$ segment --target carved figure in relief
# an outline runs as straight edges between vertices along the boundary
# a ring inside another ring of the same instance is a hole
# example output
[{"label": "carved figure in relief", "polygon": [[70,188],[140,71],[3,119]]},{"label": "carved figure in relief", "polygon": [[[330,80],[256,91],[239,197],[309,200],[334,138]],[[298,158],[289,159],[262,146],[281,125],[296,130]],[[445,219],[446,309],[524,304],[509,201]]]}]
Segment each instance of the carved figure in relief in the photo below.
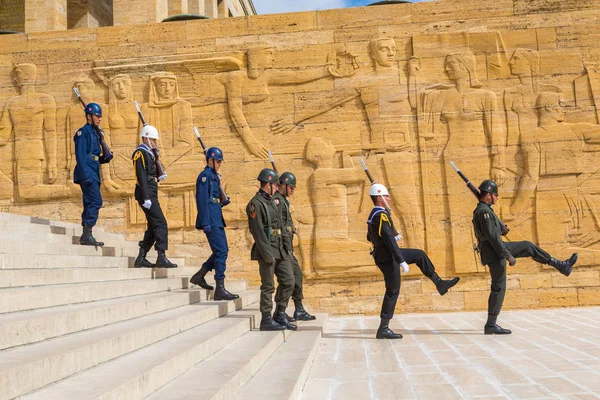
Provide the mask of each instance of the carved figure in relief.
[{"label": "carved figure in relief", "polygon": [[369,254],[369,243],[350,239],[349,232],[348,203],[348,186],[364,183],[364,176],[362,170],[357,168],[334,168],[333,163],[336,150],[334,146],[320,138],[312,138],[307,141],[305,152],[305,159],[314,165],[315,169],[309,179],[309,195],[314,215],[313,252],[313,268],[317,274],[322,275],[340,273],[347,274],[373,271],[372,260]]},{"label": "carved figure in relief", "polygon": [[[570,124],[564,121],[564,111],[560,104],[561,93],[544,92],[539,94],[535,107],[539,114],[539,127],[521,134],[521,141],[524,163],[524,174],[519,183],[515,198],[510,208],[510,219],[517,215],[526,211],[530,206],[530,199],[534,198],[534,217],[536,224],[538,239],[541,244],[551,244],[555,246],[568,246],[587,247],[598,244],[600,240],[600,212],[598,205],[597,188],[590,188],[583,185],[587,173],[597,165],[597,157],[594,152],[600,143],[600,125],[585,123]],[[591,151],[596,161],[586,160],[586,151]]]},{"label": "carved figure in relief", "polygon": [[273,69],[275,48],[271,46],[258,46],[247,51],[247,69],[245,70],[226,73],[219,76],[219,80],[225,87],[227,95],[227,102],[229,114],[234,126],[250,153],[260,158],[267,158],[268,137],[257,138],[248,121],[245,106],[252,103],[262,103],[270,97],[269,85],[284,85],[305,83],[330,76],[330,68],[326,66],[319,68],[297,71],[286,71]]},{"label": "carved figure in relief", "polygon": [[[421,152],[427,151],[426,147],[442,148],[442,159],[446,178],[454,174],[448,162],[455,161],[467,166],[464,170],[477,170],[490,174],[495,181],[501,184],[504,178],[505,162],[505,140],[496,95],[491,91],[483,89],[476,72],[475,58],[469,50],[450,54],[445,59],[445,71],[452,83],[451,85],[434,85],[419,93],[415,98],[419,119],[418,124]],[[452,228],[450,245],[456,272],[470,272],[477,271],[477,261],[471,251],[474,241],[470,227],[463,222],[470,220],[470,213],[463,207],[469,200],[469,193],[459,185],[453,185],[443,181],[447,192],[448,212]],[[410,71],[412,80],[418,70],[414,59]],[[424,188],[428,184],[424,178]]]},{"label": "carved figure in relief", "polygon": [[14,67],[13,71],[16,84],[20,91],[19,95],[9,98],[4,108],[0,123],[0,144],[5,145],[13,142],[13,146],[6,147],[13,153],[14,164],[13,169],[13,179],[18,198],[22,200],[44,200],[64,197],[68,194],[64,185],[53,185],[57,178],[57,144],[56,121],[56,105],[54,97],[48,94],[36,93],[37,67],[33,64],[19,64]]},{"label": "carved figure in relief", "polygon": [[128,155],[132,154],[138,143],[138,119],[132,96],[132,84],[131,79],[128,75],[122,74],[118,74],[110,79],[109,86],[109,103],[108,124],[110,128],[111,140],[111,145],[115,154],[115,158],[112,163],[112,173],[124,192],[131,193],[135,184],[136,180],[134,172],[131,168],[131,161]]},{"label": "carved figure in relief", "polygon": [[538,51],[522,48],[515,50],[509,62],[511,74],[518,77],[520,81],[519,85],[504,90],[504,108],[506,113],[507,123],[507,146],[515,145],[519,143],[519,138],[521,133],[537,128],[537,116],[534,109],[535,104],[538,94],[542,92],[559,92],[559,87],[544,84],[539,81],[540,73],[540,56]]},{"label": "carved figure in relief", "polygon": [[[74,142],[72,136],[79,128],[87,123],[86,116],[81,104],[78,100],[77,103],[67,109],[66,125],[67,170],[72,171],[75,167],[76,160]],[[78,89],[85,104],[94,102],[93,94],[95,88],[95,84],[92,79],[84,75],[80,75],[73,83],[73,87]],[[113,193],[118,191],[120,187],[116,182],[112,180],[110,163],[101,165],[102,183],[105,189]],[[104,131],[106,143],[111,145],[111,136],[108,129]],[[104,111],[108,108],[104,103],[96,102]],[[73,184],[72,177],[69,177],[68,184],[73,191]]]}]

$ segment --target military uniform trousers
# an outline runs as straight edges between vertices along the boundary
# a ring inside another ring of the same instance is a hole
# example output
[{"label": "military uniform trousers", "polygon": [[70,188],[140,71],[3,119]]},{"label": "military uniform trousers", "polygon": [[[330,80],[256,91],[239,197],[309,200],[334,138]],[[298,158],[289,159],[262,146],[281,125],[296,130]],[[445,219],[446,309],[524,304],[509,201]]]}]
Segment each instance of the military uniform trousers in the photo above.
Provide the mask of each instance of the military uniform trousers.
[{"label": "military uniform trousers", "polygon": [[[488,302],[488,314],[497,315],[500,313],[506,293],[506,283],[507,263],[505,258],[491,263],[488,265],[491,278],[491,290]],[[525,258],[529,257],[538,263],[546,264],[550,261],[551,257],[548,253],[531,242],[527,241],[522,241],[518,242],[505,242],[506,247],[513,257],[518,258]]]},{"label": "military uniform trousers", "polygon": [[289,299],[294,289],[295,280],[290,260],[286,257],[281,259],[275,259],[275,263],[269,263],[262,260],[258,260],[259,264],[259,270],[261,279],[260,312],[271,312],[273,308],[273,304],[272,297],[275,290],[274,276],[277,276],[278,287],[275,299],[277,306],[287,307]]},{"label": "military uniform trousers", "polygon": [[[152,245],[155,245],[155,250],[160,251],[164,251],[168,250],[168,227],[166,219],[159,204],[158,197],[153,193],[150,198],[152,203],[149,210],[142,206],[144,201],[139,199],[142,197],[136,196],[138,202],[146,217],[147,221],[147,228],[144,234],[143,240],[139,244],[139,246],[147,251],[151,249]],[[139,189],[136,185],[136,193]]]},{"label": "military uniform trousers", "polygon": [[86,225],[95,226],[99,214],[99,210],[102,206],[103,202],[100,187],[100,183],[99,179],[89,178],[79,182],[82,193],[83,206],[82,219],[82,225]]},{"label": "military uniform trousers", "polygon": [[[291,253],[288,258],[292,269],[294,280],[294,284],[292,293],[291,298],[296,301],[300,301],[303,300],[303,274],[301,268],[297,259],[293,253]],[[277,294],[281,291],[281,286],[277,286],[276,297],[280,295]]]},{"label": "military uniform trousers", "polygon": [[215,272],[214,279],[225,279],[226,261],[228,257],[228,245],[224,227],[216,227],[212,226],[210,232],[206,234],[212,253],[210,257],[203,263],[203,267],[210,271],[214,270]]},{"label": "military uniform trousers", "polygon": [[[384,276],[386,291],[383,300],[380,317],[383,319],[392,319],[397,301],[400,292],[401,282],[400,268],[396,261],[390,261],[376,264]],[[400,251],[402,256],[407,264],[416,264],[426,277],[431,277],[435,271],[433,264],[425,252],[419,249],[401,248]]]}]

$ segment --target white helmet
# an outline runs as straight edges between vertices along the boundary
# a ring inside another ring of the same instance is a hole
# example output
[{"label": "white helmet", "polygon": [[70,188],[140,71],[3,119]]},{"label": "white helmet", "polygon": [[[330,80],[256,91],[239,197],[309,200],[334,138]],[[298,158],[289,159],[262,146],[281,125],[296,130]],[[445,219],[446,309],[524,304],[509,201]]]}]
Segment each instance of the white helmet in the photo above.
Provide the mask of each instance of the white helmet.
[{"label": "white helmet", "polygon": [[369,195],[372,196],[385,196],[389,195],[387,188],[382,184],[378,184],[376,183],[371,186]]},{"label": "white helmet", "polygon": [[159,139],[159,134],[157,129],[153,126],[149,125],[145,125],[142,129],[140,135],[142,138]]}]

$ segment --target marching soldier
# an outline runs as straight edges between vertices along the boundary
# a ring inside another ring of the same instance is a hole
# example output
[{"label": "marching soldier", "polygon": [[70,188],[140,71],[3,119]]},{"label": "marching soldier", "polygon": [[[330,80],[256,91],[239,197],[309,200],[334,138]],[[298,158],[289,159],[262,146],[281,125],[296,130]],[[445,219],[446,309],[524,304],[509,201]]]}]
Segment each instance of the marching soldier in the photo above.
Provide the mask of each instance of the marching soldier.
[{"label": "marching soldier", "polygon": [[208,271],[215,270],[216,289],[214,293],[214,300],[233,300],[240,297],[236,294],[232,294],[225,289],[224,284],[228,246],[226,235],[224,229],[226,225],[223,217],[222,208],[230,203],[228,198],[221,202],[220,179],[218,172],[223,162],[223,153],[218,147],[211,147],[206,152],[206,166],[197,178],[196,187],[196,198],[197,212],[196,229],[202,229],[207,237],[212,253],[196,274],[190,280],[190,282],[210,291],[214,289],[204,278]]},{"label": "marching soldier", "polygon": [[[135,198],[138,202],[147,219],[147,227],[143,240],[139,242],[140,250],[133,266],[137,267],[177,268],[176,264],[170,262],[164,253],[168,248],[168,226],[158,200],[158,188],[154,149],[159,138],[158,130],[150,125],[145,125],[142,129],[140,135],[143,141],[133,152],[132,156],[137,182],[135,188]],[[155,265],[146,259],[147,252],[151,249],[153,244],[158,254]]]},{"label": "marching soldier", "polygon": [[82,221],[83,233],[80,239],[80,245],[103,246],[104,242],[99,242],[92,236],[92,230],[97,221],[99,210],[102,205],[102,197],[100,187],[101,182],[100,173],[100,164],[108,163],[111,159],[102,154],[99,135],[97,131],[102,118],[102,109],[97,103],[88,103],[85,108],[87,123],[81,128],[77,132],[74,137],[76,164],[74,171],[74,183],[79,184],[82,192],[83,204]]},{"label": "marching soldier", "polygon": [[497,317],[501,310],[506,290],[506,260],[513,267],[516,263],[516,258],[530,257],[537,262],[552,266],[565,276],[569,276],[578,257],[577,252],[563,262],[551,257],[548,253],[529,241],[511,242],[503,242],[501,238],[501,224],[492,207],[498,201],[498,188],[496,183],[490,180],[484,180],[479,187],[480,195],[479,202],[473,213],[473,224],[482,263],[488,266],[491,278],[491,290],[488,303],[488,318],[484,328],[484,334],[511,334],[510,330],[501,328],[496,322]]},{"label": "marching soldier", "polygon": [[373,256],[378,267],[384,276],[386,290],[382,305],[382,309],[380,314],[381,322],[376,335],[377,339],[400,339],[403,335],[394,333],[389,327],[389,322],[393,317],[396,304],[400,291],[401,281],[400,268],[407,273],[409,269],[408,264],[416,264],[425,276],[432,280],[440,294],[443,295],[459,281],[458,277],[448,280],[442,280],[435,271],[435,267],[427,255],[420,249],[399,248],[395,236],[393,225],[390,214],[386,210],[386,205],[391,201],[386,187],[381,184],[372,184],[370,191],[370,196],[375,206],[371,212],[367,222],[368,226],[367,240],[373,243]]},{"label": "marching soldier", "polygon": [[[277,189],[277,174],[274,170],[266,168],[259,173],[257,178],[260,182],[260,191],[251,199],[246,208],[250,230],[255,242],[251,250],[251,260],[258,260],[261,280],[260,310],[262,314],[262,318],[260,326],[260,331],[268,331],[289,329],[296,330],[296,326],[290,323],[285,312],[288,302],[294,288],[294,276],[287,252],[284,246],[282,231],[283,226],[280,215],[272,197]],[[271,317],[272,305],[272,297],[274,290],[274,275],[277,275],[279,286],[275,298],[276,308],[273,319]]]},{"label": "marching soldier", "polygon": [[[295,228],[290,211],[289,198],[294,193],[296,186],[296,178],[291,172],[285,172],[280,175],[278,190],[273,196],[273,200],[277,207],[282,220],[284,244],[284,248],[287,252],[287,255],[292,266],[295,282],[292,297],[295,305],[295,309],[293,318],[288,317],[289,321],[303,320],[301,321],[316,320],[315,316],[309,314],[304,308],[302,303],[303,295],[303,275],[298,261],[293,252],[293,237],[295,232]],[[281,290],[279,285],[276,292]]]}]

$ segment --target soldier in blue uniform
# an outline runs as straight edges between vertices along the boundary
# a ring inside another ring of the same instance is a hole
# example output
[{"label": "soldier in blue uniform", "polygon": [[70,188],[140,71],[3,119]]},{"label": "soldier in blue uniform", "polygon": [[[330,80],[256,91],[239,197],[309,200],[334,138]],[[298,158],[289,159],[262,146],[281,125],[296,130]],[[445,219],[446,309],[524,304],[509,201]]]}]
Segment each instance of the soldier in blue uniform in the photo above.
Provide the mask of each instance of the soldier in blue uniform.
[{"label": "soldier in blue uniform", "polygon": [[224,284],[228,246],[226,235],[224,229],[226,225],[223,217],[222,208],[231,202],[221,190],[221,186],[219,170],[223,162],[223,153],[218,147],[211,147],[206,152],[206,166],[197,178],[196,187],[196,200],[197,210],[196,229],[203,230],[208,240],[212,253],[197,273],[192,276],[190,282],[208,290],[215,289],[205,281],[205,275],[210,271],[215,270],[216,289],[214,295],[214,300],[233,300],[240,297],[236,294],[232,294],[225,289]]},{"label": "soldier in blue uniform", "polygon": [[92,236],[92,229],[97,222],[99,210],[102,205],[102,197],[100,187],[101,183],[100,172],[100,164],[108,163],[112,157],[112,154],[108,155],[102,154],[99,132],[102,115],[102,109],[97,103],[89,103],[85,108],[87,123],[81,128],[77,132],[74,137],[76,164],[74,171],[74,183],[79,184],[82,191],[83,205],[82,219],[83,233],[79,240],[81,245],[103,246],[104,242],[99,242]]},{"label": "soldier in blue uniform", "polygon": [[[154,151],[159,137],[157,128],[146,124],[142,129],[140,135],[143,142],[133,151],[132,158],[137,182],[134,195],[145,215],[147,220],[147,228],[144,234],[143,240],[139,242],[140,250],[133,267],[177,268],[177,265],[168,260],[165,253],[168,248],[168,225],[158,199],[158,180],[156,162],[157,155]],[[157,259],[154,265],[146,259],[147,252],[154,246],[157,252]],[[166,174],[160,178],[166,178]]]},{"label": "soldier in blue uniform", "polygon": [[442,280],[438,275],[432,262],[423,250],[399,247],[396,240],[396,234],[390,214],[386,210],[389,200],[389,194],[386,187],[380,184],[372,184],[370,191],[370,196],[375,206],[371,212],[367,222],[368,226],[367,240],[373,243],[373,256],[377,266],[384,276],[386,291],[383,299],[380,317],[381,321],[376,335],[376,339],[401,339],[402,335],[393,332],[389,327],[389,322],[393,317],[400,290],[401,282],[400,268],[407,273],[409,269],[408,264],[416,264],[424,275],[434,283],[440,295],[446,294],[448,290],[458,283],[459,277],[448,280]]}]

